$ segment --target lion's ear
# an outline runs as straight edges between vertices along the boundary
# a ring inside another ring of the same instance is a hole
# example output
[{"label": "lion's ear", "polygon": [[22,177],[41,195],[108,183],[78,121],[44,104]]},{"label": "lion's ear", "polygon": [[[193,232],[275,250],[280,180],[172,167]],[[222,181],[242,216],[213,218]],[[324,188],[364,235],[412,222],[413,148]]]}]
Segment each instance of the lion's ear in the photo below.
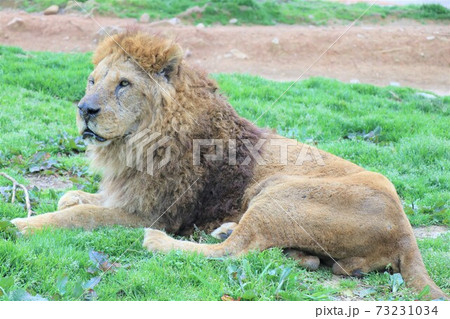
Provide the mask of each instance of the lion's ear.
[{"label": "lion's ear", "polygon": [[177,75],[179,66],[181,62],[183,54],[182,53],[182,49],[177,45],[176,45],[168,52],[167,59],[163,66],[158,73],[158,75],[163,76],[165,77],[167,81],[169,81],[173,79],[173,77]]}]

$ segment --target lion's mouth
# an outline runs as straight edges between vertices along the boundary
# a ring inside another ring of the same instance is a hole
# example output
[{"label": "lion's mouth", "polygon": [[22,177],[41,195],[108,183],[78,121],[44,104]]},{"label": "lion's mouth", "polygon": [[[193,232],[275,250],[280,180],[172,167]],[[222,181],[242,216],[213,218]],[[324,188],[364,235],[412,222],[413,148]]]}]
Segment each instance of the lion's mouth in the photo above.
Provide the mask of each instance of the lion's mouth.
[{"label": "lion's mouth", "polygon": [[88,128],[86,128],[82,134],[83,139],[87,139],[94,138],[98,141],[101,142],[105,142],[106,140],[106,139],[98,135]]}]

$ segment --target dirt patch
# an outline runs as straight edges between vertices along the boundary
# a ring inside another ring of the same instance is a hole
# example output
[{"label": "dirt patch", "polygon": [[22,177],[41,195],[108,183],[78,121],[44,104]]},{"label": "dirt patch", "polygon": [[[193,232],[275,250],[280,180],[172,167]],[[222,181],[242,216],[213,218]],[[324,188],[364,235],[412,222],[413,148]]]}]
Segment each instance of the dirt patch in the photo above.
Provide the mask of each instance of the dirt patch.
[{"label": "dirt patch", "polygon": [[334,298],[339,301],[360,301],[365,299],[363,298],[372,294],[376,293],[376,291],[373,287],[366,285],[360,280],[354,279],[356,286],[352,288],[345,288],[341,286],[341,283],[344,278],[336,275],[332,275],[332,278],[323,281],[322,284],[325,287],[335,289],[338,291]]},{"label": "dirt patch", "polygon": [[[186,58],[190,63],[198,66],[209,72],[236,72],[253,74],[276,80],[295,80],[345,31],[346,26],[315,27],[311,26],[219,26],[198,28],[194,26],[177,25],[173,26],[163,25],[140,24],[134,19],[124,19],[105,17],[94,17],[100,25],[116,27],[137,26],[148,32],[158,33],[174,39],[179,42],[188,54]],[[359,25],[350,29],[303,77],[320,76],[335,78],[345,82],[359,82],[385,86],[391,83],[428,90],[444,95],[450,95],[450,32],[447,25],[428,24],[424,25],[411,21],[398,21],[385,26]],[[18,46],[28,50],[74,52],[92,51],[97,46],[99,25],[91,18],[74,14],[47,16],[16,11],[1,11],[0,16],[0,44]],[[15,27],[6,27],[15,18],[22,19],[23,25]]]},{"label": "dirt patch", "polygon": [[426,226],[424,227],[418,227],[413,229],[415,235],[417,239],[430,238],[436,238],[445,233],[449,231],[448,227],[444,226]]},{"label": "dirt patch", "polygon": [[29,188],[37,187],[40,189],[55,189],[57,190],[71,188],[73,185],[73,183],[59,176],[51,175],[27,175],[26,177],[29,182]]}]

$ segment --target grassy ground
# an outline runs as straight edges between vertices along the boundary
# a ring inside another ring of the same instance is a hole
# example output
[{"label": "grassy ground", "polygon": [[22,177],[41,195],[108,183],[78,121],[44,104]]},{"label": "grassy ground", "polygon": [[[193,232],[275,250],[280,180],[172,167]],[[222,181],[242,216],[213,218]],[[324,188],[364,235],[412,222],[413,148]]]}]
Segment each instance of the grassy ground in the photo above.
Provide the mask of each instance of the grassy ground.
[{"label": "grassy ground", "polygon": [[[141,246],[143,230],[118,227],[103,228],[90,232],[79,230],[43,230],[32,236],[17,238],[6,222],[0,223],[0,300],[31,298],[27,294],[38,294],[48,299],[148,300],[152,299],[215,300],[240,297],[247,300],[320,300],[362,298],[368,300],[413,299],[418,297],[403,286],[394,293],[397,281],[387,273],[370,274],[361,280],[334,278],[326,267],[314,273],[301,269],[275,249],[259,253],[255,252],[238,259],[209,259],[193,254],[172,253],[165,255],[147,253]],[[448,205],[450,198],[450,137],[448,132],[450,97],[426,98],[411,89],[392,87],[382,88],[361,84],[344,84],[334,80],[315,78],[298,83],[275,105],[257,121],[258,125],[276,128],[281,134],[307,142],[350,160],[370,170],[381,172],[391,179],[397,188],[412,225],[450,224]],[[30,174],[52,175],[71,180],[76,188],[91,192],[97,191],[99,177],[88,171],[82,142],[78,139],[74,120],[75,110],[74,102],[82,98],[86,76],[91,71],[90,54],[65,54],[26,52],[16,48],[0,47],[0,79],[2,86],[0,93],[0,169],[26,185]],[[258,118],[289,84],[243,75],[222,75],[215,75],[221,87],[241,115],[252,120]],[[450,293],[450,232],[435,239],[418,240],[427,267],[436,283]],[[22,194],[16,203],[10,204],[11,188],[8,181],[0,178],[0,221],[25,216]],[[31,193],[33,209],[38,214],[55,210],[57,200],[66,190],[32,188]],[[120,262],[115,272],[103,273],[105,260]],[[212,242],[212,238],[200,233],[192,238]]]},{"label": "grassy ground", "polygon": [[[218,23],[227,24],[232,17],[238,19],[238,24],[249,24],[270,25],[278,23],[291,24],[312,24],[321,25],[333,22],[354,20],[368,8],[369,4],[363,4],[346,5],[341,3],[322,1],[323,0],[311,1],[298,0],[282,1],[268,0],[264,1],[248,0],[179,0],[175,1],[159,0],[97,0],[93,1],[79,0],[88,12],[94,7],[98,13],[106,15],[115,15],[121,17],[139,18],[143,13],[148,13],[151,19],[158,19],[171,18],[192,7],[197,6],[203,7],[207,3],[209,3],[202,14],[194,14],[186,19],[195,23],[201,22],[207,25]],[[377,22],[382,21],[387,18],[405,18],[423,21],[428,19],[435,20],[450,20],[450,10],[440,5],[433,5],[413,6],[373,6],[365,16],[363,20]],[[18,6],[31,12],[40,11],[55,3],[65,8],[68,0],[19,0]]]}]

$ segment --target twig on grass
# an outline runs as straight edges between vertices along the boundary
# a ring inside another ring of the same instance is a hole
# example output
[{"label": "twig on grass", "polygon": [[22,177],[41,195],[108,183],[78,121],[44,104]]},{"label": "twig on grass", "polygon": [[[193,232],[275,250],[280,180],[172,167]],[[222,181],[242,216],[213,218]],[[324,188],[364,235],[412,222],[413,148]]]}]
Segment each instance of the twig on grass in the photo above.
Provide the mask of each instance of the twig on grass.
[{"label": "twig on grass", "polygon": [[29,217],[34,213],[32,212],[31,207],[29,195],[28,191],[25,186],[19,183],[13,178],[7,174],[2,172],[0,172],[0,176],[2,176],[6,178],[12,182],[13,183],[12,196],[11,203],[14,203],[16,195],[16,188],[19,187],[24,191],[26,206],[27,213],[27,217]]}]

